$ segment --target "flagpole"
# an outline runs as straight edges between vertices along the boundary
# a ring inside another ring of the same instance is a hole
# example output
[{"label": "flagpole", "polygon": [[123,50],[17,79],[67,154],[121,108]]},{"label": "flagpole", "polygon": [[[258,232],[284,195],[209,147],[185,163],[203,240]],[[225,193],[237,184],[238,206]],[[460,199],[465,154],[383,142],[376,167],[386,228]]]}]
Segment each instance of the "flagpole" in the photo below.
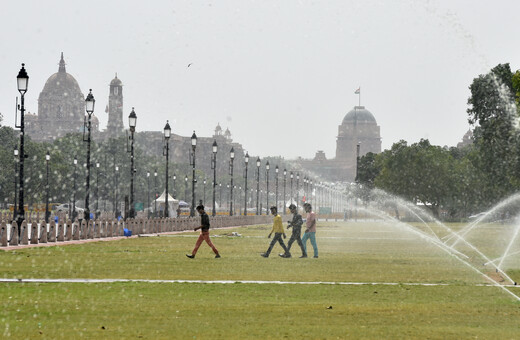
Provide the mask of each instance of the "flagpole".
[{"label": "flagpole", "polygon": [[358,95],[360,95],[358,97],[359,101],[359,105],[357,106],[361,106],[360,103],[361,91],[359,86],[359,91]]}]

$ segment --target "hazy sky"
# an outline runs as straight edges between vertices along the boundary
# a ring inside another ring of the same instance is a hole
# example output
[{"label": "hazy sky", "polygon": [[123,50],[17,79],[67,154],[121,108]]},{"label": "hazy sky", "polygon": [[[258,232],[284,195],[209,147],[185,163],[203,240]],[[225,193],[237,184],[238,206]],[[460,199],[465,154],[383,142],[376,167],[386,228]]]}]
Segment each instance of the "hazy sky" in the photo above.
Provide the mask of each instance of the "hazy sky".
[{"label": "hazy sky", "polygon": [[64,53],[68,72],[77,80],[85,96],[91,87],[96,100],[96,113],[103,129],[107,122],[108,86],[116,72],[124,85],[124,124],[133,106],[138,116],[137,129],[161,131],[169,118],[173,133],[188,136],[195,130],[198,136],[211,136],[217,123],[231,131],[233,138],[253,155],[312,158],[317,150],[324,150],[328,158],[334,158],[338,127],[346,113],[359,103],[356,88],[361,87],[361,104],[373,113],[381,129],[383,149],[402,139],[412,143],[426,137],[435,145],[456,145],[468,129],[466,110],[470,84],[474,78],[500,63],[510,62],[513,70],[520,68],[520,45],[517,38],[520,1],[449,0],[413,1],[340,0],[336,1],[219,1],[72,1],[33,1],[4,2],[0,14],[0,109],[6,125],[14,125],[15,98],[18,94],[15,78],[23,61],[30,77],[25,108],[32,113],[37,112],[37,99],[48,77],[57,72],[60,53]]}]

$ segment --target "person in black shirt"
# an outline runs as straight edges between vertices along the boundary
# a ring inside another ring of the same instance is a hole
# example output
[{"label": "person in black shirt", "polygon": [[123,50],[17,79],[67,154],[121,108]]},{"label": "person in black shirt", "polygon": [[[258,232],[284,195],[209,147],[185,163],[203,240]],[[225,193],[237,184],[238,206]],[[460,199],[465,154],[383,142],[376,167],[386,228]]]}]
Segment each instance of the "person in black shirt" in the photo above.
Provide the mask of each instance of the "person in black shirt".
[{"label": "person in black shirt", "polygon": [[199,248],[203,241],[205,241],[211,247],[215,254],[215,258],[221,258],[217,249],[213,244],[210,239],[209,234],[210,222],[209,217],[204,210],[204,205],[199,205],[196,209],[199,214],[200,214],[201,218],[201,226],[194,228],[194,232],[201,228],[200,234],[196,242],[196,244],[191,254],[185,254],[189,258],[194,258]]},{"label": "person in black shirt", "polygon": [[291,204],[288,208],[293,215],[292,221],[289,221],[288,229],[292,228],[292,232],[289,242],[288,240],[287,252],[283,254],[279,254],[280,257],[291,258],[290,249],[292,245],[296,240],[302,251],[302,255],[301,258],[306,258],[307,256],[306,252],[303,246],[301,239],[301,228],[303,223],[302,216],[299,214],[295,205]]}]

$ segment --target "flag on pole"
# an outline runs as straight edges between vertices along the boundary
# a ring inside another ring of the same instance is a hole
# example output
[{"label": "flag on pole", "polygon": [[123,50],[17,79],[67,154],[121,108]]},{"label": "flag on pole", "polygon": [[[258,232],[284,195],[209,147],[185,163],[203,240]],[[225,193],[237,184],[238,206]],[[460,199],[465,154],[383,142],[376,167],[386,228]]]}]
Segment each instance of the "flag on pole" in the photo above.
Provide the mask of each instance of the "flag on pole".
[{"label": "flag on pole", "polygon": [[360,94],[360,86],[359,88],[355,90],[355,94]]}]

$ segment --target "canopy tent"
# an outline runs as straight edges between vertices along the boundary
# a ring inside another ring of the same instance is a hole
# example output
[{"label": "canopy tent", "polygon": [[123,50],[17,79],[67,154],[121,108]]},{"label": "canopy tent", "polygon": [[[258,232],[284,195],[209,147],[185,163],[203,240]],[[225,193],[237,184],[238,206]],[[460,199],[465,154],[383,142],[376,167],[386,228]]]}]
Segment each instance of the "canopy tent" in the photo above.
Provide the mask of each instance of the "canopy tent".
[{"label": "canopy tent", "polygon": [[[159,213],[159,215],[163,215],[164,209],[165,209],[166,199],[166,194],[164,190],[163,193],[157,199],[152,202],[152,206],[150,207],[152,211],[155,209],[156,203],[157,205],[157,210]],[[171,217],[177,217],[177,210],[179,206],[179,201],[175,199],[169,194],[168,195],[168,216]]]}]

